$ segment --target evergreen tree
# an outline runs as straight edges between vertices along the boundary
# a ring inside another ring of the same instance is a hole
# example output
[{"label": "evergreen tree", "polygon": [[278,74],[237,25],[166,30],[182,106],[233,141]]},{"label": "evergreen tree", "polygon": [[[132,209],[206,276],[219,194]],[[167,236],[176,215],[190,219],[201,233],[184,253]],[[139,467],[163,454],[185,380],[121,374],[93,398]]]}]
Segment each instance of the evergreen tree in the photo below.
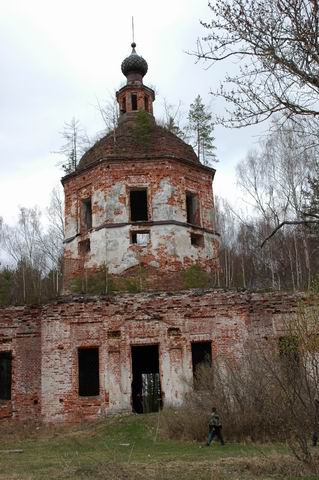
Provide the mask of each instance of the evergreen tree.
[{"label": "evergreen tree", "polygon": [[216,160],[214,141],[215,139],[213,135],[214,127],[212,120],[212,115],[208,108],[204,104],[200,95],[198,95],[190,106],[188,117],[189,125],[189,129],[193,140],[192,144],[194,148],[196,148],[199,160],[205,165],[208,165],[212,162]]}]

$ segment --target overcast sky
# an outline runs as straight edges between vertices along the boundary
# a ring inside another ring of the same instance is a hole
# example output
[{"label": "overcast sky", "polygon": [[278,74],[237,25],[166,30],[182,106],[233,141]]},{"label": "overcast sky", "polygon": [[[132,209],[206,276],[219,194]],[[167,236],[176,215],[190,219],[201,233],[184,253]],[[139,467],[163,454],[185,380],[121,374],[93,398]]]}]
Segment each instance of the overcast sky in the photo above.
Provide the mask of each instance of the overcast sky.
[{"label": "overcast sky", "polygon": [[[45,0],[10,0],[1,4],[0,31],[0,55],[1,61],[0,92],[0,163],[1,167],[0,214],[6,222],[13,222],[19,206],[30,206],[39,205],[42,209],[48,204],[51,189],[59,183],[63,171],[57,165],[60,159],[56,152],[63,142],[60,135],[64,122],[76,117],[92,136],[104,127],[96,108],[97,100],[107,99],[125,80],[120,69],[121,61],[131,53],[131,16],[134,15],[136,49],[148,62],[149,70],[144,80],[145,85],[155,86],[158,93],[154,106],[156,118],[163,117],[163,100],[176,105],[180,100],[186,113],[190,104],[199,93],[214,112],[224,108],[209,93],[219,82],[228,67],[219,65],[206,70],[207,65],[196,64],[195,59],[184,52],[195,49],[197,39],[205,33],[198,20],[210,20],[210,11],[205,0],[143,0],[110,2],[99,0],[82,1],[66,0],[49,1]],[[216,166],[215,192],[225,197],[234,191],[234,166],[256,142],[262,129],[228,130],[216,126],[215,133],[219,162]]]}]

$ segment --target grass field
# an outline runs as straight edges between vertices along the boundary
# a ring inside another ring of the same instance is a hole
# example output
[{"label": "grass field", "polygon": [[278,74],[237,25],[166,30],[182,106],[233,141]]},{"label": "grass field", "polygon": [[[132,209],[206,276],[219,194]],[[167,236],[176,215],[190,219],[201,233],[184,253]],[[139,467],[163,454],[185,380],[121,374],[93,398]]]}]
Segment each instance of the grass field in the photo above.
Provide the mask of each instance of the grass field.
[{"label": "grass field", "polygon": [[131,480],[144,479],[164,480],[173,479],[223,480],[234,479],[275,479],[296,480],[300,478],[307,480],[319,478],[309,473],[300,465],[283,445],[261,445],[228,443],[223,447],[215,443],[209,448],[194,442],[175,442],[163,438],[160,429],[160,417],[156,414],[150,415],[132,415],[115,417],[102,421],[69,427],[49,427],[30,425],[16,425],[0,422],[0,480],[107,479]]}]

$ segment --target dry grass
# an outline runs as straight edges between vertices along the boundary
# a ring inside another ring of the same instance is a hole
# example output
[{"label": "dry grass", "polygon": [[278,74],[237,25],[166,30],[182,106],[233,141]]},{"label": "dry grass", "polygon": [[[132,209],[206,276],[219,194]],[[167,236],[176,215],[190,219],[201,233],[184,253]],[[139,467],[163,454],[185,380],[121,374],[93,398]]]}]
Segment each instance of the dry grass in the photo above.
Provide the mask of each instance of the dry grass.
[{"label": "dry grass", "polygon": [[[242,458],[231,458],[221,459],[216,462],[216,467],[220,468],[223,471],[233,471],[233,473],[242,474],[246,473],[251,475],[254,478],[264,478],[265,476],[286,477],[291,478],[289,477],[301,478],[306,477],[312,474],[308,467],[289,455],[281,455],[275,453],[269,456],[258,456]],[[318,478],[317,475],[312,478]]]},{"label": "dry grass", "polygon": [[162,423],[165,412],[161,412],[159,418],[157,414],[145,416],[122,416],[80,425],[47,427],[36,425],[25,425],[1,422],[1,448],[18,448],[24,451],[20,454],[0,454],[0,480],[105,480],[199,480],[277,480],[318,479],[318,476],[311,475],[309,468],[295,460],[282,445],[233,444],[229,443],[224,447],[215,444],[210,448],[204,448],[197,442],[174,441],[163,438],[162,432],[155,437],[158,417]]},{"label": "dry grass", "polygon": [[[60,478],[73,479],[103,480],[106,478],[110,480],[175,480],[183,479],[210,480],[241,480],[245,479],[249,480],[256,479],[262,480],[271,479],[312,479],[317,480],[318,476],[311,474],[307,468],[287,455],[281,455],[275,454],[265,458],[257,457],[247,457],[243,458],[231,457],[219,459],[213,462],[209,461],[192,462],[188,461],[180,461],[148,463],[136,463],[120,464],[109,461],[89,467],[72,468],[68,471],[64,471]],[[12,480],[16,480],[19,477],[12,477]],[[60,479],[59,475],[56,479]]]}]

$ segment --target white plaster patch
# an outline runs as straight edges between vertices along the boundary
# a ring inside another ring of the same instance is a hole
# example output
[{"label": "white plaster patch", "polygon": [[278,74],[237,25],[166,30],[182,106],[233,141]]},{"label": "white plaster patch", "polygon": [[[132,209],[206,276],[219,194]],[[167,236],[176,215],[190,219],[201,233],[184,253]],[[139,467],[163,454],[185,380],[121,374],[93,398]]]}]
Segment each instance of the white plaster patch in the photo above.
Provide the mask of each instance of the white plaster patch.
[{"label": "white plaster patch", "polygon": [[117,182],[108,190],[106,199],[105,214],[105,220],[108,222],[113,223],[128,222],[128,214],[126,206],[118,199],[121,197],[126,199],[126,187],[125,182]]},{"label": "white plaster patch", "polygon": [[[97,227],[105,222],[105,212],[106,206],[105,195],[104,191],[98,190],[93,193],[92,198],[92,205],[94,210],[95,210],[93,216],[93,227]],[[94,209],[95,206],[99,207],[98,208],[98,209]]]},{"label": "white plaster patch", "polygon": [[180,212],[177,205],[170,205],[169,200],[176,195],[176,190],[175,188],[168,179],[161,179],[158,190],[153,194],[152,204],[152,208],[153,214],[152,218],[154,221],[167,220],[181,220],[182,216],[182,212]]},{"label": "white plaster patch", "polygon": [[72,198],[72,202],[70,211],[68,216],[66,216],[65,221],[65,237],[66,239],[71,237],[77,234],[78,229],[77,210],[77,198],[76,194],[73,194],[71,198]]},{"label": "white plaster patch", "polygon": [[160,266],[159,262],[155,261],[150,261],[149,264],[151,267],[158,268]]},{"label": "white plaster patch", "polygon": [[78,258],[78,240],[77,238],[72,241],[66,244],[65,244],[64,248],[65,254],[66,257],[70,256],[72,258]]}]

